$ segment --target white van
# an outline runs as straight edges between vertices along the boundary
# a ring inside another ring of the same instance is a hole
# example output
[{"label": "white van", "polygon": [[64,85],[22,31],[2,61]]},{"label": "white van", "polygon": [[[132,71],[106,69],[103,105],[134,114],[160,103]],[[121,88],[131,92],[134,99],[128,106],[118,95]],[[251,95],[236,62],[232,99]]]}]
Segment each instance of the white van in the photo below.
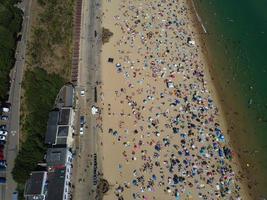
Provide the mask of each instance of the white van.
[{"label": "white van", "polygon": [[2,110],[3,112],[8,113],[10,110],[11,109],[7,107],[3,107]]}]

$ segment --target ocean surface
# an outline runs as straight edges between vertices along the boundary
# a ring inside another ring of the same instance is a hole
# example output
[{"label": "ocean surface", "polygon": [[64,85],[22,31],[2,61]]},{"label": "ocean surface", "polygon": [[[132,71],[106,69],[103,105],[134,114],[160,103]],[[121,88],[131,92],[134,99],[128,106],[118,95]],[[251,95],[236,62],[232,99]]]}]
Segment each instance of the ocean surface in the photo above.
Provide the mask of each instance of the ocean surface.
[{"label": "ocean surface", "polygon": [[207,34],[200,33],[206,42],[209,58],[211,63],[212,75],[215,81],[219,95],[224,107],[224,111],[228,122],[229,128],[228,132],[236,151],[235,153],[239,155],[242,167],[250,179],[248,185],[252,188],[251,193],[256,194],[256,199],[260,199],[267,198],[267,0],[194,0],[198,13],[207,31]]}]

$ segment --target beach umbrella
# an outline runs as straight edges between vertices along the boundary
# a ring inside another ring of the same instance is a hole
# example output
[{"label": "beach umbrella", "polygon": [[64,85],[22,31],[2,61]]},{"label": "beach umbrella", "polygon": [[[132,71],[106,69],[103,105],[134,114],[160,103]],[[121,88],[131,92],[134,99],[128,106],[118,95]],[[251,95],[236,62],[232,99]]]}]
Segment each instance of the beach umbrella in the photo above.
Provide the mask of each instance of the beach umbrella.
[{"label": "beach umbrella", "polygon": [[132,184],[136,186],[138,186],[138,182],[135,178],[133,181],[132,179]]}]

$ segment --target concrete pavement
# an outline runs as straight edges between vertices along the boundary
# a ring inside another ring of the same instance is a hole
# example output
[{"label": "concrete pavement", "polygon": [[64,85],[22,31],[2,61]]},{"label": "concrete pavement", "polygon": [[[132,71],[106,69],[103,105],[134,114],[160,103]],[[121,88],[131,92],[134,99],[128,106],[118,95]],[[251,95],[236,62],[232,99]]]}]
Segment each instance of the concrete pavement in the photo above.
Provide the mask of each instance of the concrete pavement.
[{"label": "concrete pavement", "polygon": [[18,153],[19,147],[19,140],[20,118],[20,106],[21,88],[21,84],[23,77],[23,73],[25,62],[25,56],[26,52],[27,40],[29,32],[30,18],[30,12],[31,4],[32,0],[24,0],[20,5],[24,12],[22,27],[22,32],[21,30],[22,36],[21,41],[18,42],[16,52],[16,60],[15,65],[11,74],[11,84],[8,101],[11,105],[10,115],[8,127],[9,132],[8,141],[6,145],[6,152],[7,166],[6,175],[7,181],[5,195],[6,200],[12,199],[12,194],[16,189],[17,185],[13,179],[11,173],[14,166],[14,161]]},{"label": "concrete pavement", "polygon": [[[100,80],[99,61],[101,42],[100,38],[95,36],[95,31],[98,33],[97,36],[101,36],[100,19],[101,9],[99,1],[95,0],[86,0],[83,2],[81,31],[79,73],[77,92],[78,94],[77,108],[79,114],[76,116],[85,116],[86,121],[84,134],[77,137],[78,143],[77,156],[74,164],[73,181],[75,188],[73,192],[73,200],[88,200],[98,199],[96,192],[95,194],[96,186],[96,179],[94,179],[94,167],[97,167],[98,171],[101,171],[101,160],[98,155],[99,149],[99,143],[95,116],[92,116],[91,111],[92,105],[97,105],[94,101],[95,89],[97,86],[96,82]],[[82,88],[85,89],[85,96],[80,96],[78,91]],[[94,162],[94,153],[96,156],[96,162]]]}]

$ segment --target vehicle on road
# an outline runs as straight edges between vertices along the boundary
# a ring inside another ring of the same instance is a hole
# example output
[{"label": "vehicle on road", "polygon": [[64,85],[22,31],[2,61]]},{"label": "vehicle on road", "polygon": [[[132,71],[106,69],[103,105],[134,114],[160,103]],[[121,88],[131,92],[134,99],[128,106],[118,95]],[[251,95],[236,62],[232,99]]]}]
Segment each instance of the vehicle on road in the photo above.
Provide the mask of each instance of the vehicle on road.
[{"label": "vehicle on road", "polygon": [[12,200],[18,200],[18,192],[13,192],[12,196]]},{"label": "vehicle on road", "polygon": [[80,127],[80,135],[83,135],[84,131],[84,128],[82,127]]},{"label": "vehicle on road", "polygon": [[6,115],[2,115],[1,118],[1,120],[6,121],[8,120],[8,116]]},{"label": "vehicle on road", "polygon": [[0,177],[0,184],[5,184],[6,182],[6,178],[4,177]]},{"label": "vehicle on road", "polygon": [[80,95],[83,96],[85,95],[85,90],[83,88],[80,92]]},{"label": "vehicle on road", "polygon": [[6,131],[0,130],[0,135],[2,135],[7,136],[8,132],[9,131]]},{"label": "vehicle on road", "polygon": [[0,130],[5,131],[7,130],[7,126],[5,124],[0,126]]},{"label": "vehicle on road", "polygon": [[80,116],[80,124],[82,127],[85,123],[85,117],[84,116]]},{"label": "vehicle on road", "polygon": [[7,165],[6,160],[0,160],[0,166],[2,167],[6,167]]},{"label": "vehicle on road", "polygon": [[6,107],[2,107],[2,112],[7,113],[10,111],[10,108]]},{"label": "vehicle on road", "polygon": [[0,135],[0,140],[1,140],[5,141],[6,139],[6,137],[2,135]]}]

